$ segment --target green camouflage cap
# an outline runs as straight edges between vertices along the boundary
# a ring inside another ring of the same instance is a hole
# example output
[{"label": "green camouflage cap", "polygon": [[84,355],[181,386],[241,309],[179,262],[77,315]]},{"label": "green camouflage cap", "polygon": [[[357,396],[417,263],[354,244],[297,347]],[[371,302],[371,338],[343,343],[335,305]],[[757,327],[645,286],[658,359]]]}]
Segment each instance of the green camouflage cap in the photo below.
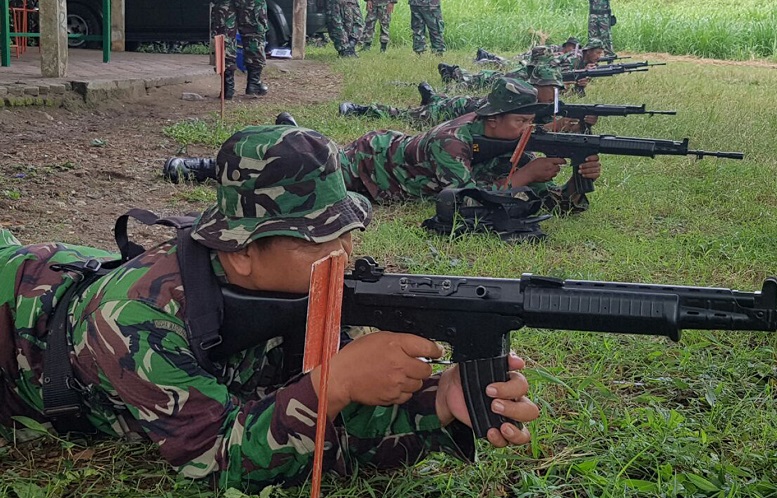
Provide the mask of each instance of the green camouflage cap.
[{"label": "green camouflage cap", "polygon": [[605,48],[603,43],[600,39],[596,38],[590,38],[587,44],[581,49],[583,50],[598,49],[603,49]]},{"label": "green camouflage cap", "polygon": [[540,63],[545,60],[553,57],[553,52],[551,47],[542,45],[540,46],[536,46],[531,49],[529,60],[529,65],[534,65]]},{"label": "green camouflage cap", "polygon": [[263,237],[276,236],[296,237],[318,243],[330,241],[354,229],[364,229],[371,219],[372,209],[369,201],[361,195],[346,191],[339,160],[339,147],[328,138],[313,130],[292,126],[252,126],[237,132],[223,144],[217,156],[217,204],[204,212],[196,222],[192,234],[193,238],[209,248],[229,252],[240,250],[252,241]]},{"label": "green camouflage cap", "polygon": [[548,64],[542,64],[534,67],[534,68],[528,81],[531,85],[538,86],[554,86],[562,88],[564,87],[562,74],[559,67]]},{"label": "green camouflage cap", "polygon": [[487,98],[487,103],[474,112],[481,116],[492,116],[505,113],[534,114],[539,110],[547,107],[547,104],[537,104],[537,90],[525,81],[512,78],[501,77],[495,82],[493,87]]}]

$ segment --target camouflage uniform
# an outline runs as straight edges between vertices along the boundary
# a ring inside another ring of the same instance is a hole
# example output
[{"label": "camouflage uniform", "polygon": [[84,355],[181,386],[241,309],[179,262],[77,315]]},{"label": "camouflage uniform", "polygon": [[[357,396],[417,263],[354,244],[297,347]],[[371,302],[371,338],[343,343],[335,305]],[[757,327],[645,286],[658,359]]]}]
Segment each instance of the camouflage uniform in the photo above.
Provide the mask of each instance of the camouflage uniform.
[{"label": "camouflage uniform", "polygon": [[343,22],[344,29],[347,34],[349,43],[352,47],[361,41],[362,35],[364,28],[364,20],[359,5],[358,0],[346,0]]},{"label": "camouflage uniform", "polygon": [[245,65],[247,69],[261,69],[266,65],[265,44],[265,38],[268,27],[266,0],[215,0],[211,14],[211,37],[220,34],[225,35],[225,53],[226,67],[233,71],[236,67],[236,56],[237,52],[236,35],[239,31],[242,40]]},{"label": "camouflage uniform", "polygon": [[442,17],[440,0],[409,0],[411,15],[411,27],[413,39],[413,50],[417,53],[423,53],[426,49],[426,42],[425,33],[428,28],[430,43],[433,51],[437,53],[443,53],[446,49],[444,41],[444,23]]},{"label": "camouflage uniform", "polygon": [[603,43],[606,54],[614,54],[611,33],[611,29],[612,15],[610,5],[610,0],[589,0],[589,9],[588,32],[589,38],[599,38]]},{"label": "camouflage uniform", "polygon": [[370,104],[360,115],[373,118],[396,118],[408,121],[415,128],[427,128],[475,111],[487,101],[486,97],[457,96],[451,97],[435,95],[429,104],[411,108],[403,109],[381,104]]},{"label": "camouflage uniform", "polygon": [[380,36],[379,41],[384,47],[389,41],[389,30],[391,18],[391,14],[388,9],[390,4],[396,4],[398,0],[366,0],[368,7],[362,39],[361,40],[366,50],[371,46],[374,35],[376,22],[380,23]]},{"label": "camouflage uniform", "polygon": [[350,15],[347,0],[327,0],[327,10],[326,14],[327,28],[335,48],[340,55],[346,55],[351,49],[349,35],[349,26],[346,21]]},{"label": "camouflage uniform", "polygon": [[[143,435],[158,444],[162,456],[183,474],[191,478],[216,477],[220,486],[256,491],[272,483],[301,484],[308,477],[312,464],[318,399],[308,374],[283,379],[283,338],[275,338],[238,353],[218,364],[218,374],[207,371],[196,360],[184,332],[187,298],[182,282],[175,241],[169,241],[149,250],[94,282],[69,305],[72,351],[70,357],[76,377],[84,387],[83,400],[89,422],[101,433],[112,436]],[[212,270],[223,281],[225,274],[214,251],[234,251],[261,237],[282,235],[323,242],[369,223],[370,205],[359,195],[345,192],[335,144],[316,132],[290,126],[250,127],[228,139],[218,157],[220,181],[217,206],[203,213],[194,227],[193,238],[213,250]],[[12,416],[24,415],[45,423],[42,414],[42,350],[45,346],[46,318],[72,281],[71,276],[49,269],[52,262],[82,261],[92,257],[114,260],[116,256],[96,249],[60,244],[21,245],[7,230],[0,230],[0,423],[12,427]],[[430,451],[444,451],[468,460],[474,457],[473,431],[457,421],[442,428],[434,410],[438,377],[433,375],[407,403],[388,407],[350,404],[332,421],[326,421],[324,468],[345,476],[364,464],[387,468],[417,461]],[[10,439],[10,430],[0,427],[0,432]]]},{"label": "camouflage uniform", "polygon": [[450,90],[459,91],[475,92],[490,91],[496,81],[503,77],[527,80],[529,75],[527,68],[523,63],[516,63],[514,67],[508,71],[484,69],[474,73],[468,71],[457,66],[455,70],[451,73],[442,78]]}]

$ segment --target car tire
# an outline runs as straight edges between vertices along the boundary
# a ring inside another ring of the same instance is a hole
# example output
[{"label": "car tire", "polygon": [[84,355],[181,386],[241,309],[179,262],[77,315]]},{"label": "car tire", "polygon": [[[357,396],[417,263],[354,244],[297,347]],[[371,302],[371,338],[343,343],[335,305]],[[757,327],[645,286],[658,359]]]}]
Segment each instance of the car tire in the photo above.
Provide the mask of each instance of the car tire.
[{"label": "car tire", "polygon": [[265,35],[266,46],[268,53],[271,49],[279,47],[280,35],[280,30],[276,26],[275,22],[269,19],[268,24],[268,29]]},{"label": "car tire", "polygon": [[[86,5],[78,3],[68,4],[67,17],[67,28],[68,34],[102,35],[102,28],[99,16]],[[102,43],[98,41],[86,41],[78,39],[68,39],[68,48],[102,48]]]}]

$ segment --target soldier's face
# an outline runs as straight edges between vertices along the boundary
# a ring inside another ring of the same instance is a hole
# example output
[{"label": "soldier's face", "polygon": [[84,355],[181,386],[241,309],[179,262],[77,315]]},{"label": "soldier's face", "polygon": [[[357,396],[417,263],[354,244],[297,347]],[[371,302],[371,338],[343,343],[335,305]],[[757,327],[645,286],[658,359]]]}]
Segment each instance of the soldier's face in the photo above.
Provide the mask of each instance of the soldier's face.
[{"label": "soldier's face", "polygon": [[234,281],[229,273],[230,282],[251,290],[257,290],[303,294],[307,293],[309,289],[312,264],[316,261],[328,255],[332,252],[343,249],[349,257],[353,249],[351,233],[346,233],[337,239],[323,243],[315,243],[296,238],[278,236],[269,245],[259,248],[254,244],[250,244],[245,250],[245,257],[249,259],[243,262],[247,269],[241,279]]},{"label": "soldier's face", "polygon": [[604,54],[604,50],[599,48],[595,49],[587,50],[585,54],[585,61],[588,63],[597,63]]},{"label": "soldier's face", "polygon": [[486,135],[491,138],[510,140],[514,140],[520,137],[524,130],[531,126],[535,116],[534,114],[502,114],[488,119],[486,122]]},{"label": "soldier's face", "polygon": [[544,85],[542,86],[535,86],[537,93],[537,99],[539,103],[550,103],[554,102],[555,94],[554,89],[555,87],[551,85]]}]

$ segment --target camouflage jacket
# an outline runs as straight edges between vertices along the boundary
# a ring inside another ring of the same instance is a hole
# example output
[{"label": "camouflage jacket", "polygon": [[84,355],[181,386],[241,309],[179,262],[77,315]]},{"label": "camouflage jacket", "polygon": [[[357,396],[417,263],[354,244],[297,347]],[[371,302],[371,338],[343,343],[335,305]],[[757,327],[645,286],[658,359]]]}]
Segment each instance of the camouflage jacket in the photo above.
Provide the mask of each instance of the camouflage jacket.
[{"label": "camouflage jacket", "polygon": [[610,4],[610,0],[589,0],[589,6],[591,13],[606,15],[609,15],[611,9]]},{"label": "camouflage jacket", "polygon": [[[375,201],[392,201],[434,196],[443,189],[472,187],[493,188],[496,182],[506,176],[510,171],[509,155],[472,164],[474,136],[483,136],[485,131],[483,122],[472,112],[441,124],[424,133],[413,136],[394,131],[386,130],[370,132],[343,148],[340,158],[347,189],[368,195]],[[531,184],[534,191],[545,192],[550,184]],[[521,163],[527,162],[535,156],[526,154]]]},{"label": "camouflage jacket", "polygon": [[417,7],[440,7],[441,3],[441,0],[409,0],[409,5]]},{"label": "camouflage jacket", "polygon": [[[215,477],[221,486],[255,490],[272,483],[298,484],[306,480],[312,466],[317,405],[317,397],[307,374],[280,380],[283,360],[282,339],[276,338],[225,360],[222,379],[218,379],[198,365],[189,347],[184,330],[185,297],[174,243],[170,241],[146,252],[93,283],[69,306],[72,318],[71,363],[81,384],[89,421],[103,434],[114,436],[144,435],[158,444],[163,457],[189,478]],[[115,259],[115,255],[97,249],[59,244],[21,245],[6,229],[0,232],[0,424],[12,426],[11,416],[24,415],[45,423],[42,414],[42,355],[47,317],[72,280],[70,276],[52,271],[48,265],[94,258]],[[410,401],[400,406],[380,407],[349,405],[326,427],[325,468],[346,476],[363,463],[385,468],[416,462],[430,451],[443,451],[464,459],[474,459],[474,438],[471,429],[457,422],[442,428],[434,412],[438,377],[431,377]]]}]

